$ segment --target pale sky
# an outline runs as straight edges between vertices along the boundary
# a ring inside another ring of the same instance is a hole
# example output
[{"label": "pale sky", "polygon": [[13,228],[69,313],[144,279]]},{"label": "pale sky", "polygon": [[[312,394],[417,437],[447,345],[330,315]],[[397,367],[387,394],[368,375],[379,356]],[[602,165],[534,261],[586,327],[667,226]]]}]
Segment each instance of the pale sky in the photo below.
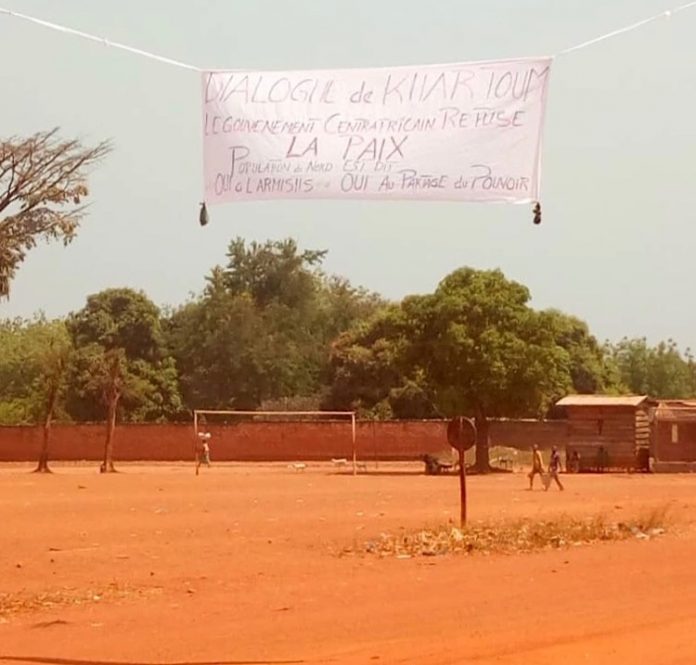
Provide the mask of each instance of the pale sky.
[{"label": "pale sky", "polygon": [[[59,125],[66,137],[78,136],[89,142],[111,137],[116,149],[92,176],[91,208],[76,241],[66,249],[57,244],[33,250],[13,283],[10,302],[0,302],[0,316],[28,316],[40,309],[53,317],[81,307],[87,295],[108,287],[127,286],[145,290],[159,305],[177,305],[201,289],[210,267],[224,261],[227,244],[234,235],[257,240],[293,236],[303,247],[329,249],[325,268],[390,298],[432,290],[440,279],[457,267],[499,268],[531,289],[535,307],[556,307],[585,319],[599,339],[646,335],[652,341],[670,337],[696,348],[696,308],[693,304],[696,234],[694,201],[696,170],[696,8],[558,59],[553,66],[544,139],[542,182],[543,224],[535,228],[529,206],[417,202],[267,201],[211,207],[211,224],[202,230],[196,221],[203,187],[199,75],[0,16],[1,136],[26,135]],[[0,0],[0,7],[26,13],[204,67],[289,70],[441,63],[549,54],[673,7],[679,0],[357,0],[346,2],[323,0]]]}]

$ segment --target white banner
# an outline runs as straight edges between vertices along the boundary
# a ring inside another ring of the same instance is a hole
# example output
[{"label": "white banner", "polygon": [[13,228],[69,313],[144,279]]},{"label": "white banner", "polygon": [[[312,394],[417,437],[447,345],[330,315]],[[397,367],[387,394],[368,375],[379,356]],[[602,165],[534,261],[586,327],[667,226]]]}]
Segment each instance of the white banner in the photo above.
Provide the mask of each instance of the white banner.
[{"label": "white banner", "polygon": [[541,58],[415,67],[277,72],[204,72],[202,77],[205,195],[207,203],[260,199],[343,198],[529,202],[539,198],[541,136],[551,58]]}]

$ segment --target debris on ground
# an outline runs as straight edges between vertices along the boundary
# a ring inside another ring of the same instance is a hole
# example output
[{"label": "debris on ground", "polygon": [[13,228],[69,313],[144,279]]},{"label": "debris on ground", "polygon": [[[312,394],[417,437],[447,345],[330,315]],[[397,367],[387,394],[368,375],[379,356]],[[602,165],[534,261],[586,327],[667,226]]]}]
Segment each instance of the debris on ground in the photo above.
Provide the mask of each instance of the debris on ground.
[{"label": "debris on ground", "polygon": [[100,602],[106,600],[120,600],[137,597],[149,596],[162,591],[160,587],[135,587],[119,584],[114,582],[105,587],[97,589],[76,589],[72,587],[67,587],[41,593],[30,593],[25,591],[14,593],[6,593],[0,592],[0,620],[5,623],[8,618],[18,614]]},{"label": "debris on ground", "polygon": [[415,556],[426,557],[450,554],[499,553],[510,554],[581,546],[598,542],[632,539],[649,540],[666,533],[662,526],[654,526],[654,518],[648,521],[649,527],[645,527],[646,521],[610,522],[599,516],[587,519],[567,517],[544,520],[525,519],[517,521],[494,523],[473,523],[462,528],[449,524],[433,528],[426,528],[413,532],[381,533],[379,537],[360,546],[346,547],[340,555],[373,554],[381,557],[410,558]]}]

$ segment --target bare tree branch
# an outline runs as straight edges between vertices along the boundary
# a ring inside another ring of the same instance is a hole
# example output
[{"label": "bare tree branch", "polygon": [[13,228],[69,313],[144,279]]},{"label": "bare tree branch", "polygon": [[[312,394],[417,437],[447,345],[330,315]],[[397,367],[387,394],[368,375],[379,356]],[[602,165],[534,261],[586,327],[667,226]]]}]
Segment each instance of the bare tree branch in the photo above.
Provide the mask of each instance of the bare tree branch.
[{"label": "bare tree branch", "polygon": [[84,147],[79,140],[60,140],[57,129],[38,133],[28,138],[12,138],[0,141],[0,211],[7,216],[0,218],[0,298],[9,296],[11,282],[29,250],[35,247],[39,240],[61,240],[67,245],[74,237],[86,209],[80,202],[88,195],[87,170],[104,158],[112,149],[108,140],[93,147]]}]

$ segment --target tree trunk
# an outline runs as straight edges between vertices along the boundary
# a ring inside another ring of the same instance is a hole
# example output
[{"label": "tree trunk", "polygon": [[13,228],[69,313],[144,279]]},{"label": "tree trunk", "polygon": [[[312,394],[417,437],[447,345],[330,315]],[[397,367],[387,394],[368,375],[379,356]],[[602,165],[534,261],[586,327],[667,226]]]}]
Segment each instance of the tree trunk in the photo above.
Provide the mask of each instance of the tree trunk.
[{"label": "tree trunk", "polygon": [[49,455],[49,447],[52,421],[58,396],[58,388],[56,385],[55,389],[51,389],[48,399],[45,417],[43,427],[43,439],[37,467],[34,472],[37,473],[51,473],[48,463]]},{"label": "tree trunk", "polygon": [[486,415],[482,408],[477,407],[475,412],[476,438],[476,461],[475,465],[476,469],[479,473],[487,473],[491,471],[489,456],[490,428],[490,424]]},{"label": "tree trunk", "polygon": [[104,452],[104,459],[100,469],[100,473],[112,473],[116,472],[113,462],[113,452],[114,438],[118,400],[118,396],[109,398],[108,409],[106,438]]},{"label": "tree trunk", "polygon": [[36,473],[52,473],[48,465],[50,433],[51,425],[51,419],[50,415],[47,415],[43,427],[43,439],[37,467],[34,471]]}]

